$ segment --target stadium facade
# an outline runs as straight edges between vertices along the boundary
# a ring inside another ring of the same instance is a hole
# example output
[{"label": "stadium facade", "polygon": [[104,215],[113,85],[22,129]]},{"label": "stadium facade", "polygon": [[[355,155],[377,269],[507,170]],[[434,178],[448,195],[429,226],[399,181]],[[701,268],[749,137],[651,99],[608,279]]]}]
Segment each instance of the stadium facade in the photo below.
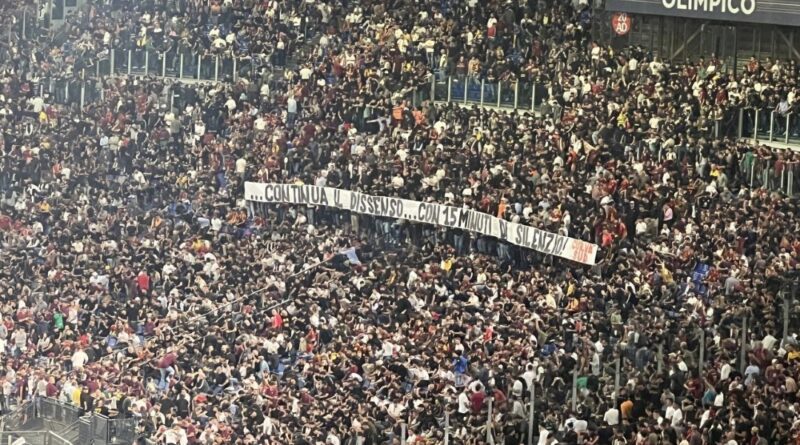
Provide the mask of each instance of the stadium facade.
[{"label": "stadium facade", "polygon": [[800,2],[781,0],[607,0],[599,3],[595,16],[594,39],[609,43],[616,47],[641,46],[665,60],[682,60],[688,57],[717,57],[727,68],[736,67],[737,71],[753,57],[762,61],[772,59],[800,61]]}]

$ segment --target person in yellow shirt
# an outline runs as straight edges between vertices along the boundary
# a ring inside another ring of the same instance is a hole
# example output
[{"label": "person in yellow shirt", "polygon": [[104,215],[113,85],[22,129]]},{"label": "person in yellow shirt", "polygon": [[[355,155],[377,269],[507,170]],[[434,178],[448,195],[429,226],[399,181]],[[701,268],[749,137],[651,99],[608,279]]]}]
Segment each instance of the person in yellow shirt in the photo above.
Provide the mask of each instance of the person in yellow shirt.
[{"label": "person in yellow shirt", "polygon": [[202,239],[198,238],[193,241],[192,245],[192,249],[196,252],[200,251],[201,250],[205,247],[204,241]]},{"label": "person in yellow shirt", "polygon": [[581,303],[579,298],[571,298],[568,304],[567,309],[568,312],[576,312],[580,310],[580,303]]},{"label": "person in yellow shirt", "polygon": [[452,257],[442,261],[440,265],[441,267],[444,271],[449,272],[451,269],[454,263],[454,257],[453,259]]},{"label": "person in yellow shirt", "polygon": [[628,116],[624,113],[620,113],[617,120],[617,123],[619,127],[624,128],[627,124],[628,120]]},{"label": "person in yellow shirt", "polygon": [[81,403],[81,399],[82,389],[80,386],[76,386],[73,390],[71,394],[71,399],[72,403],[76,406],[80,406]]}]

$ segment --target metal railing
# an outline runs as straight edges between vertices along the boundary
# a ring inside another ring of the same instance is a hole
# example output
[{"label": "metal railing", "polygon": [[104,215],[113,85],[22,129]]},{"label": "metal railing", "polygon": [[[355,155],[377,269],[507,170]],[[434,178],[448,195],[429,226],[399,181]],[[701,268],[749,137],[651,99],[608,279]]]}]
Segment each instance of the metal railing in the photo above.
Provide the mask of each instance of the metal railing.
[{"label": "metal railing", "polygon": [[[27,402],[0,419],[3,430],[0,434],[0,445],[4,445],[22,437],[30,444],[47,444],[66,445],[92,443],[96,445],[129,444],[134,442],[138,436],[137,432],[138,418],[112,418],[96,413],[85,414],[81,409],[71,404],[48,398],[38,398],[33,403]],[[34,431],[22,431],[36,419],[41,420],[43,424],[38,423]]]},{"label": "metal railing", "polygon": [[95,445],[110,444],[130,444],[138,437],[136,430],[138,423],[138,419],[134,418],[111,418],[98,414],[93,414],[90,419],[91,423],[92,441]]},{"label": "metal railing", "polygon": [[[75,67],[63,66],[60,72],[43,78],[37,85],[39,95],[49,94],[59,103],[80,103],[81,109],[94,98],[102,97],[101,79],[112,76],[134,75],[179,80],[193,80],[211,82],[236,82],[241,79],[254,80],[259,79],[264,71],[284,64],[283,60],[277,60],[274,56],[242,55],[224,52],[218,54],[208,53],[198,53],[182,48],[165,51],[142,48],[125,49],[117,48],[108,48],[100,53],[97,60],[84,67]],[[17,37],[20,32],[30,32],[10,26],[0,31],[7,33],[9,41]],[[11,57],[10,54],[0,52],[0,60]]]},{"label": "metal railing", "polygon": [[[546,115],[560,116],[563,110],[557,105],[548,104],[551,95],[546,84],[524,81],[491,81],[469,76],[433,76],[426,94],[435,102],[451,103],[465,105],[476,105],[503,109],[536,112]],[[762,109],[733,107],[708,122],[706,132],[708,136],[716,138],[733,137],[780,143],[800,147],[800,113],[780,113],[773,109]]]},{"label": "metal railing", "polygon": [[[197,53],[181,48],[164,51],[142,48],[124,49],[112,48],[105,51],[92,65],[82,69],[73,76],[54,79],[40,85],[40,93],[50,92],[58,103],[68,101],[81,104],[81,108],[93,99],[102,97],[101,78],[122,75],[138,75],[169,79],[217,82],[235,82],[241,79],[256,80],[264,70],[273,67],[276,61],[274,56],[254,57],[226,52],[218,53]],[[472,76],[444,76],[437,74],[432,76],[429,84],[424,83],[415,89],[410,90],[406,96],[415,106],[428,99],[436,102],[480,106],[539,113],[559,118],[565,110],[558,103],[551,103],[549,87],[543,83],[524,81],[493,81]],[[703,135],[715,138],[734,137],[779,143],[800,147],[800,113],[780,113],[774,109],[733,107],[706,123]]]},{"label": "metal railing", "polygon": [[37,400],[38,410],[37,417],[52,422],[56,422],[65,426],[73,424],[79,420],[82,415],[82,411],[73,405],[64,403],[54,399],[48,398],[41,398]]},{"label": "metal railing", "polygon": [[430,97],[436,102],[442,102],[486,106],[500,108],[541,112],[542,106],[550,98],[548,88],[543,84],[516,80],[514,81],[492,81],[471,76],[447,77],[433,75],[430,86]]},{"label": "metal railing", "polygon": [[6,17],[3,17],[3,23],[0,27],[0,39],[6,40],[9,44],[18,40],[33,39],[37,37],[41,31],[39,25],[37,10],[34,5],[20,5],[12,11],[8,11]]},{"label": "metal railing", "polygon": [[[55,103],[65,105],[79,105],[81,111],[87,105],[104,99],[104,82],[109,78],[128,75],[177,80],[195,80],[205,82],[234,82],[244,78],[261,81],[259,70],[268,65],[253,62],[249,57],[236,59],[219,56],[191,56],[182,54],[176,59],[180,62],[174,71],[171,64],[166,64],[167,57],[158,56],[161,61],[155,64],[156,56],[150,57],[150,52],[145,52],[134,57],[132,51],[116,51],[111,52],[111,58],[101,60],[92,66],[84,68],[73,74],[59,74],[43,76],[33,83],[33,92],[41,97],[47,96]],[[171,95],[165,102],[173,106]],[[119,53],[115,59],[114,53]]]},{"label": "metal railing", "polygon": [[794,112],[783,113],[765,108],[744,108],[739,110],[738,127],[738,137],[747,138],[757,141],[767,141],[800,146],[800,113],[792,113]]},{"label": "metal railing", "polygon": [[[62,436],[54,432],[48,432],[48,440],[49,438],[48,445],[73,445],[73,442]],[[74,444],[77,445],[79,444]]]},{"label": "metal railing", "polygon": [[23,439],[25,445],[81,445],[71,441],[52,431],[2,431],[0,434],[0,445],[10,445],[14,444],[21,439]]},{"label": "metal railing", "polygon": [[36,417],[36,412],[35,405],[29,401],[25,401],[0,418],[0,431],[11,430],[22,430],[27,425],[31,423]]},{"label": "metal railing", "polygon": [[189,80],[236,82],[240,79],[251,79],[259,75],[261,68],[269,68],[282,64],[273,56],[254,56],[233,54],[229,52],[216,53],[197,53],[181,48],[162,51],[144,48],[123,49],[119,48],[112,48],[103,52],[97,61],[87,69],[87,74],[98,76],[125,75],[140,75]]},{"label": "metal railing", "polygon": [[130,444],[137,438],[136,429],[139,419],[131,418],[111,418],[97,413],[83,414],[82,410],[72,404],[64,403],[54,399],[42,398],[39,402],[39,417],[45,420],[59,423],[63,425],[62,430],[67,430],[78,424],[80,443],[91,443],[98,445],[123,443]]},{"label": "metal railing", "polygon": [[[24,439],[24,443],[27,445],[46,445],[50,444],[49,437],[52,433],[48,431],[4,431],[0,433],[0,445],[11,445],[20,440],[20,439]],[[73,445],[72,443],[67,445]]]},{"label": "metal railing", "polygon": [[800,187],[796,182],[798,177],[800,177],[800,162],[793,160],[786,160],[780,155],[765,157],[750,153],[744,157],[740,164],[740,169],[744,181],[751,189],[757,188],[779,193],[788,196],[794,196],[800,192]]}]

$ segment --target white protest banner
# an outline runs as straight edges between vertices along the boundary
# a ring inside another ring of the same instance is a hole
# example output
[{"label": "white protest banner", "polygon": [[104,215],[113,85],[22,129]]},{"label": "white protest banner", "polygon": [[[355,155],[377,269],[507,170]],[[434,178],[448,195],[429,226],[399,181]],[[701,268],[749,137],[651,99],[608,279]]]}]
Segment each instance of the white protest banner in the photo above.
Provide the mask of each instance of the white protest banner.
[{"label": "white protest banner", "polygon": [[245,182],[245,199],[257,202],[328,206],[363,214],[392,218],[455,228],[498,238],[519,246],[589,265],[594,265],[598,249],[597,245],[576,239],[541,230],[536,228],[507,221],[482,212],[469,209],[384,196],[375,196],[348,190],[308,185]]}]

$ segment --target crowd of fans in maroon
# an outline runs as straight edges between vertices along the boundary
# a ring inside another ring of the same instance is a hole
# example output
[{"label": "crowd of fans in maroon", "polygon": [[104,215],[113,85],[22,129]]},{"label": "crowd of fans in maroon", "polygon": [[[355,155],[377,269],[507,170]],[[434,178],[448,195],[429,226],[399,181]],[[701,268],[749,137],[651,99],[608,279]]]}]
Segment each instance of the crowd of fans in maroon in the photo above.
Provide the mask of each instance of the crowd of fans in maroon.
[{"label": "crowd of fans in maroon", "polygon": [[[782,181],[798,171],[798,155],[736,141],[728,121],[742,108],[797,113],[798,68],[793,62],[752,60],[741,73],[712,57],[673,64],[633,47],[618,52],[591,40],[591,8],[579,1],[227,1],[111,1],[91,3],[57,32],[0,43],[0,163],[0,340],[2,411],[35,397],[54,397],[85,411],[139,419],[141,435],[160,444],[373,444],[409,442],[462,444],[527,443],[531,391],[535,392],[534,436],[539,444],[790,444],[798,441],[798,349],[794,321],[782,332],[783,292],[797,270],[800,247],[797,194]],[[243,181],[315,184],[472,208],[602,246],[596,267],[580,266],[476,234],[319,208],[263,205],[244,201]],[[182,83],[154,76],[90,77],[113,51],[142,48],[162,54],[210,54],[249,62],[234,82]],[[536,114],[461,107],[424,100],[433,80],[447,76],[540,84],[543,100]],[[61,81],[90,82],[103,92],[84,104],[49,87]],[[353,246],[360,261],[342,254]],[[572,376],[578,375],[574,408]]]}]

